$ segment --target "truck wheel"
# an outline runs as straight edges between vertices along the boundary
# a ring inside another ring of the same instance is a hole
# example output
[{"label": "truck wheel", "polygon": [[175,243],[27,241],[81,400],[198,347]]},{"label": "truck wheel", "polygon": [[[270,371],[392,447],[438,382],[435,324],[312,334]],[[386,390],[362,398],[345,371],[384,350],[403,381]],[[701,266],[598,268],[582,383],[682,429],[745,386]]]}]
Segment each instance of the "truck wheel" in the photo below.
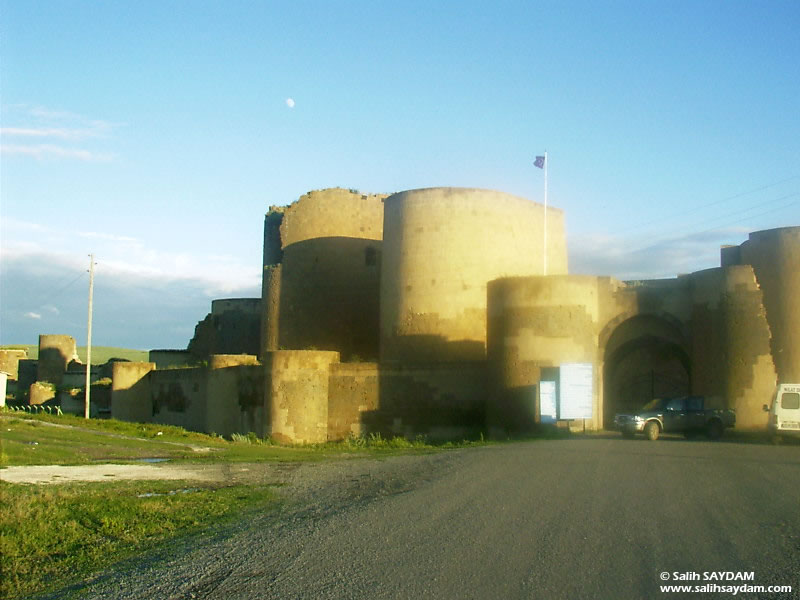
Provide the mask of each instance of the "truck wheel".
[{"label": "truck wheel", "polygon": [[708,438],[712,440],[716,440],[720,438],[723,432],[723,427],[720,421],[714,420],[709,422],[707,426],[707,434]]},{"label": "truck wheel", "polygon": [[655,421],[651,421],[646,424],[644,430],[645,435],[649,440],[654,441],[658,439],[660,433],[660,429],[659,425]]}]

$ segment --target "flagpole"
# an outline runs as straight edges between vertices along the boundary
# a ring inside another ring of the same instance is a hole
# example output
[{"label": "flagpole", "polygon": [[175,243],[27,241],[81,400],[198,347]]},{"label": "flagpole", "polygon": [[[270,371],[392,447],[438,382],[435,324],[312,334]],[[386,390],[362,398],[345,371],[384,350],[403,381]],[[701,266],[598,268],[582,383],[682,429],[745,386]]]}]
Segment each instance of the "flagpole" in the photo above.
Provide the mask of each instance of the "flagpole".
[{"label": "flagpole", "polygon": [[547,237],[548,203],[547,169],[548,169],[547,151],[545,151],[544,156],[544,224],[543,247],[543,274],[547,276]]}]

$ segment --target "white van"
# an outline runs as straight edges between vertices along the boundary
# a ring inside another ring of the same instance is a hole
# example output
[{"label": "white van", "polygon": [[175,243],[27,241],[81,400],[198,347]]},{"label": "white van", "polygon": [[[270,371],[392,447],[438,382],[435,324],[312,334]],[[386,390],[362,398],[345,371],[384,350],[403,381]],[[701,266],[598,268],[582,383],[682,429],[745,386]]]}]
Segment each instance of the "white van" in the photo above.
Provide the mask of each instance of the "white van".
[{"label": "white van", "polygon": [[776,391],[771,407],[764,405],[764,410],[769,412],[768,430],[771,436],[800,436],[800,384],[779,384]]}]

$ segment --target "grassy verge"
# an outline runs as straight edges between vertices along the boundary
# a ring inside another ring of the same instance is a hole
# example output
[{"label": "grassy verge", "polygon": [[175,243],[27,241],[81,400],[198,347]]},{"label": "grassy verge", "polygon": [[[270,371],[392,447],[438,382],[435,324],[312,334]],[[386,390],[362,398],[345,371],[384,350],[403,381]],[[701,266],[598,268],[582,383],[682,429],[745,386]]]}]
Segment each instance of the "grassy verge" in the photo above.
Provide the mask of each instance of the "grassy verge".
[{"label": "grassy verge", "polygon": [[152,547],[176,535],[187,534],[252,508],[267,508],[276,502],[273,492],[263,486],[214,487],[172,481],[168,482],[126,482],[40,486],[3,484],[0,513],[0,598],[20,598],[49,591],[79,580],[121,559]]},{"label": "grassy verge", "polygon": [[[76,483],[53,485],[32,485],[0,484],[0,598],[22,598],[51,591],[84,579],[123,558],[143,552],[171,538],[187,534],[228,518],[241,518],[249,508],[263,510],[275,504],[275,494],[265,485],[225,485],[208,483],[163,481],[117,481],[106,483]],[[29,415],[0,412],[0,466],[130,462],[150,458],[167,458],[172,462],[283,462],[316,461],[347,456],[379,457],[398,454],[431,452],[443,448],[467,446],[483,442],[466,442],[433,446],[424,440],[386,439],[376,435],[311,446],[279,446],[250,434],[229,440],[165,425],[132,423],[110,420],[86,420],[75,416]]]},{"label": "grassy verge", "polygon": [[208,462],[319,461],[347,454],[357,456],[378,456],[417,452],[426,452],[485,443],[481,440],[474,442],[467,441],[437,445],[429,443],[424,439],[386,438],[376,435],[323,444],[288,446],[281,446],[253,436],[235,436],[232,441],[216,436],[186,431],[182,428],[164,425],[133,423],[111,420],[88,420],[70,415],[55,416],[44,414],[7,413],[0,413],[0,432],[3,442],[0,452],[0,467],[15,465],[73,465],[100,462],[120,462],[137,461],[148,458],[167,458],[172,461],[193,462]]}]

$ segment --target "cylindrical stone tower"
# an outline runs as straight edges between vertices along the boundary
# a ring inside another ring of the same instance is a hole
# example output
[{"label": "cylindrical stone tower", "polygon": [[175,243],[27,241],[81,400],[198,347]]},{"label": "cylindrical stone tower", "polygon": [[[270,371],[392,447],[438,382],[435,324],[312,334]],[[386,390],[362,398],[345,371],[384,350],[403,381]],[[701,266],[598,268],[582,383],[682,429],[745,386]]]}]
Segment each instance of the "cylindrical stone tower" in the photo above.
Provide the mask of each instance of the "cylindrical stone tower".
[{"label": "cylindrical stone tower", "polygon": [[598,428],[602,422],[600,403],[601,386],[598,351],[598,335],[600,327],[600,297],[606,298],[611,295],[612,286],[609,279],[580,275],[553,277],[524,277],[506,278],[494,281],[488,286],[488,363],[490,386],[487,420],[490,431],[529,431],[539,419],[536,404],[542,369],[568,363],[587,363],[593,365],[593,421],[587,425],[591,428]]},{"label": "cylindrical stone tower", "polygon": [[[383,254],[380,291],[381,359],[385,362],[436,362],[484,360],[486,340],[486,283],[500,277],[544,274],[544,205],[496,191],[456,188],[429,188],[396,193],[384,200]],[[564,274],[568,270],[563,215],[560,209],[547,208],[547,274]]]}]

